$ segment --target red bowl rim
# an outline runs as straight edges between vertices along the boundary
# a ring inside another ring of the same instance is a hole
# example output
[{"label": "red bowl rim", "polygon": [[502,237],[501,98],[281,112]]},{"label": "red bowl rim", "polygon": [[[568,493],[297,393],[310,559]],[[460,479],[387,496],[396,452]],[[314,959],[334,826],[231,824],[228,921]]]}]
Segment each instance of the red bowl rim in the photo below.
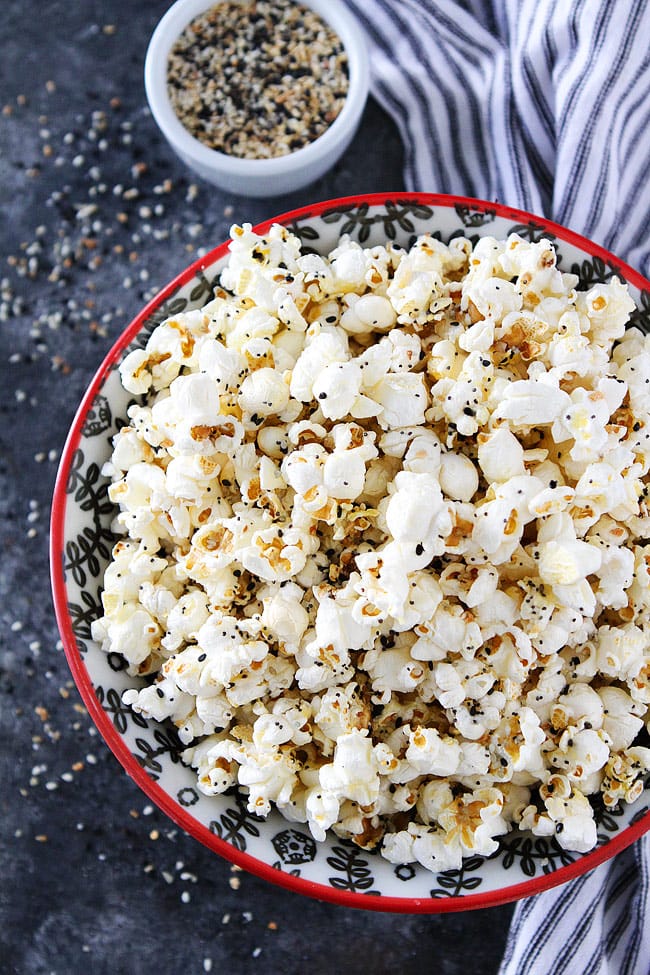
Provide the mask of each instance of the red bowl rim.
[{"label": "red bowl rim", "polygon": [[[442,913],[491,907],[533,895],[578,877],[600,865],[640,838],[650,827],[650,810],[606,843],[579,859],[548,874],[495,890],[440,899],[369,895],[339,890],[283,872],[228,844],[195,819],[146,773],[133,756],[101,706],[78,648],[68,612],[62,559],[66,505],[66,490],[72,459],[78,447],[86,415],[99,389],[143,324],[160,305],[196,274],[226,255],[231,241],[226,241],[192,263],[159,292],[139,313],[113,344],[90,383],[73,419],[60,460],[52,501],[50,532],[50,559],[52,592],[56,619],[70,670],[86,707],[105,742],[129,775],[150,799],[183,830],[229,861],[257,876],[300,894],[347,907],[399,913]],[[531,223],[548,233],[619,269],[627,281],[641,291],[650,291],[650,281],[604,248],[571,230],[543,217],[498,203],[461,196],[411,192],[387,192],[336,198],[298,208],[268,219],[254,227],[255,232],[265,233],[273,223],[287,224],[319,215],[336,208],[381,205],[389,202],[419,204],[435,207],[465,207],[476,212],[488,212],[524,224]]]}]

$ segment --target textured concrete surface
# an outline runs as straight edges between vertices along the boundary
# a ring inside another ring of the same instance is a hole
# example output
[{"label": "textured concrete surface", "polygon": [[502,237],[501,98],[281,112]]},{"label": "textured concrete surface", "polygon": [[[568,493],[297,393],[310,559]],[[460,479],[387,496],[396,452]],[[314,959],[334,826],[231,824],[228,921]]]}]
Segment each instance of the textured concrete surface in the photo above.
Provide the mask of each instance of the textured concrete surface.
[{"label": "textured concrete surface", "polygon": [[233,219],[257,221],[307,202],[350,193],[401,188],[402,149],[393,126],[374,103],[368,105],[358,137],[338,166],[317,184],[287,197],[254,201],[224,195],[189,175],[167,149],[146,111],[141,67],[148,37],[167,5],[163,0],[3,1],[3,56],[0,62],[0,336],[0,878],[0,970],[21,975],[131,973],[272,972],[318,975],[346,971],[491,975],[497,970],[512,909],[507,907],[448,916],[401,916],[359,912],[300,898],[232,868],[182,832],[150,805],[97,736],[74,688],[58,639],[50,597],[47,548],[49,507],[60,450],[83,390],[116,336],[150,296],[204,248],[222,242]]}]

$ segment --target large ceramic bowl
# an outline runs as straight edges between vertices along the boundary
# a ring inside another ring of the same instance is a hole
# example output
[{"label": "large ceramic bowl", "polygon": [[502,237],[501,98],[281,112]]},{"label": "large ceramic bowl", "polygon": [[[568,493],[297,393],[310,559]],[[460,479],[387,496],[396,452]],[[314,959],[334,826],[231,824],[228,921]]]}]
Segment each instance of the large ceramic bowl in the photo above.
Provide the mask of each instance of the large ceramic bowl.
[{"label": "large ceramic bowl", "polygon": [[[122,692],[135,681],[126,675],[122,658],[104,654],[91,638],[91,621],[101,613],[102,576],[110,554],[112,509],[101,469],[111,450],[111,438],[125,416],[129,395],[122,389],[116,367],[129,349],[143,345],[154,327],[167,316],[207,303],[228,251],[226,242],[179,274],[136,318],[117,341],[93,379],[74,420],[62,457],[53,503],[51,542],[53,590],[58,623],[71,670],[87,707],[108,746],[140,787],[170,818],[212,850],[257,875],[301,893],[350,906],[389,911],[438,912],[485,907],[531,895],[582,874],[620,851],[650,828],[650,780],[638,802],[613,811],[597,810],[598,846],[586,855],[565,852],[554,840],[514,831],[501,838],[498,852],[488,859],[476,855],[465,860],[461,869],[435,874],[410,866],[396,866],[335,837],[316,845],[305,826],[288,823],[276,813],[264,821],[247,812],[245,800],[235,792],[208,799],[196,789],[195,773],[180,760],[181,746],[172,727],[143,719],[122,703]],[[431,232],[446,241],[456,235],[505,237],[512,230],[533,241],[544,235],[554,239],[563,268],[577,273],[586,288],[615,274],[627,281],[639,308],[633,319],[640,328],[650,331],[650,283],[600,247],[546,220],[503,206],[467,199],[420,194],[394,194],[342,199],[303,208],[276,218],[299,236],[305,247],[327,253],[343,233],[369,246],[390,239],[406,245],[418,233]]]}]

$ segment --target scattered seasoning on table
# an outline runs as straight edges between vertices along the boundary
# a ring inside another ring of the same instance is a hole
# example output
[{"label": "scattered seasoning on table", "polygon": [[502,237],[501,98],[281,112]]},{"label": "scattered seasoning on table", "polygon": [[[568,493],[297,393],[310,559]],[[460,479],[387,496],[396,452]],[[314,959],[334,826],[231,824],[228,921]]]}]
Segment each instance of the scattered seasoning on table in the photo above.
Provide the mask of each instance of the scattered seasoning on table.
[{"label": "scattered seasoning on table", "polygon": [[348,90],[348,62],[341,39],[316,13],[290,0],[246,0],[242,3],[225,0],[190,22],[171,49],[168,62],[168,92],[175,112],[190,134],[211,148],[239,158],[269,158],[287,154],[305,146],[323,134],[342,109]]}]

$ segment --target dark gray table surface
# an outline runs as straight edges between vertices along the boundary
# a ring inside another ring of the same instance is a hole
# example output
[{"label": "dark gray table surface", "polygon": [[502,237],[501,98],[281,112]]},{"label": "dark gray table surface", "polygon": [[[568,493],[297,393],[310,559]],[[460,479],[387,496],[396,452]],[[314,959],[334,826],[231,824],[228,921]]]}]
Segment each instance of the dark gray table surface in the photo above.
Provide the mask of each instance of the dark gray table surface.
[{"label": "dark gray table surface", "polygon": [[305,203],[352,193],[401,189],[402,148],[394,126],[373,101],[368,104],[358,136],[339,164],[318,183],[289,196],[253,201],[225,194],[191,176],[165,145],[146,109],[142,78],[144,51],[153,27],[168,5],[165,0],[77,0],[3,0],[0,69],[0,372],[0,971],[23,975],[154,972],[189,975],[210,971],[247,975],[254,972],[319,975],[349,971],[412,974],[496,973],[512,910],[510,906],[450,915],[406,916],[358,911],[306,899],[239,871],[175,827],[128,778],[95,731],[75,689],[58,639],[49,590],[48,545],[49,506],[57,465],[68,428],[85,387],[111,344],[142,304],[204,248],[222,242],[233,220],[256,222]]}]

